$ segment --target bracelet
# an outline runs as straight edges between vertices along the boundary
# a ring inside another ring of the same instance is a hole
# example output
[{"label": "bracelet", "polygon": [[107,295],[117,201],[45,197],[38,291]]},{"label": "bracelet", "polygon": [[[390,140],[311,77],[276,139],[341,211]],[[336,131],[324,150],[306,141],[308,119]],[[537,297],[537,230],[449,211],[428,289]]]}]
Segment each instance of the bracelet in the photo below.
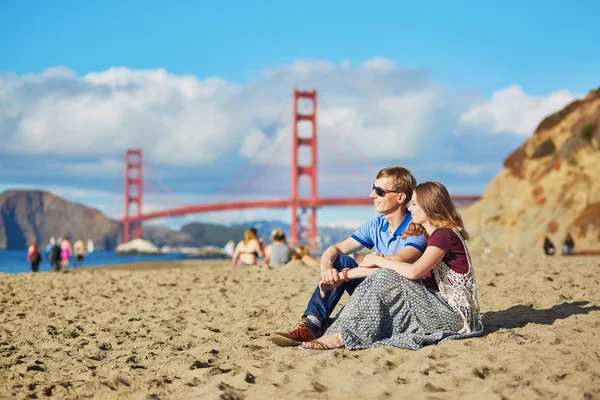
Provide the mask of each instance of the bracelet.
[{"label": "bracelet", "polygon": [[342,269],[341,274],[342,272],[343,280],[346,282],[350,282],[350,280],[348,276],[348,272],[350,269],[348,268],[344,268],[346,269]]}]

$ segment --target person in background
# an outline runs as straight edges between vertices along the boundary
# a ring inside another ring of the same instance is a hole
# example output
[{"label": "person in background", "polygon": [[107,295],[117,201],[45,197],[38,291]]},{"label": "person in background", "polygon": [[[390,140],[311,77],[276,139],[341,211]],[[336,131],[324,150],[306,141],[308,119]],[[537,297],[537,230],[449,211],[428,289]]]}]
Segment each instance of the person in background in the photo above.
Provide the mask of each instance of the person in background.
[{"label": "person in background", "polygon": [[301,246],[296,249],[297,258],[301,260],[305,265],[319,265],[319,260],[318,260],[310,255],[309,250],[307,246]]},{"label": "person in background", "polygon": [[41,261],[41,255],[37,247],[37,245],[35,241],[33,241],[29,247],[28,249],[28,253],[27,258],[30,263],[31,271],[33,273],[38,272],[39,268],[39,265]]},{"label": "person in background", "polygon": [[574,247],[574,240],[571,234],[567,233],[564,240],[563,245],[563,249],[562,254],[565,255],[570,255],[573,253]]},{"label": "person in background", "polygon": [[70,258],[72,254],[72,247],[70,242],[67,236],[65,236],[62,240],[60,244],[61,251],[60,255],[61,261],[61,269],[67,269],[69,266]]},{"label": "person in background", "polygon": [[78,267],[82,267],[83,265],[83,261],[86,254],[85,246],[84,242],[82,238],[78,238],[74,244],[73,247],[73,251],[76,259],[75,262],[75,266]]},{"label": "person in background", "polygon": [[544,240],[543,248],[546,255],[554,255],[555,253],[555,247],[551,240],[550,240],[548,236],[546,236]]},{"label": "person in background", "polygon": [[229,257],[232,257],[234,252],[235,246],[235,242],[232,240],[228,240],[223,249],[223,253]]},{"label": "person in background", "polygon": [[45,250],[46,258],[50,264],[51,271],[58,271],[60,262],[60,247],[55,238],[56,237],[51,237],[47,246]]},{"label": "person in background", "polygon": [[256,265],[258,257],[264,257],[264,252],[262,246],[257,237],[256,229],[250,228],[245,231],[243,240],[239,242],[235,248],[232,258],[234,266],[247,266]]},{"label": "person in background", "polygon": [[286,237],[284,232],[279,229],[274,229],[271,234],[272,243],[265,248],[265,261],[267,265],[281,265],[285,264],[291,260],[294,252],[288,245],[286,241]]}]

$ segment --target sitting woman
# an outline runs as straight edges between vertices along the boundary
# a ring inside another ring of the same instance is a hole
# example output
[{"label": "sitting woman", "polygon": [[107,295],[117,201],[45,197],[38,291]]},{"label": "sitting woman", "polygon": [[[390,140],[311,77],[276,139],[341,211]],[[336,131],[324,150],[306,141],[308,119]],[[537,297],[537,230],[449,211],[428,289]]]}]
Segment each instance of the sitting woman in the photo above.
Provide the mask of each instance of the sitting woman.
[{"label": "sitting woman", "polygon": [[301,260],[304,264],[308,266],[313,265],[319,265],[320,263],[321,262],[314,257],[310,255],[309,250],[307,246],[301,246],[296,249],[297,258]]},{"label": "sitting woman", "polygon": [[[468,239],[468,235],[445,187],[438,182],[427,182],[417,186],[413,195],[410,207],[413,222],[404,235],[410,236],[424,234],[429,243],[422,256],[413,264],[397,261],[374,254],[367,255],[359,267],[380,268],[359,285],[335,321],[321,338],[301,344],[300,349],[326,350],[336,348],[359,349],[384,346],[393,346],[415,350],[425,346],[439,343],[444,340],[470,337],[480,335],[483,330],[470,255],[464,241]],[[346,281],[364,274],[360,268],[341,271],[339,276]],[[322,291],[327,283],[321,282]]]},{"label": "sitting woman", "polygon": [[236,266],[249,266],[257,264],[257,257],[264,257],[264,252],[261,244],[257,238],[257,233],[254,228],[250,228],[245,231],[243,240],[237,244],[232,257],[233,264]]}]

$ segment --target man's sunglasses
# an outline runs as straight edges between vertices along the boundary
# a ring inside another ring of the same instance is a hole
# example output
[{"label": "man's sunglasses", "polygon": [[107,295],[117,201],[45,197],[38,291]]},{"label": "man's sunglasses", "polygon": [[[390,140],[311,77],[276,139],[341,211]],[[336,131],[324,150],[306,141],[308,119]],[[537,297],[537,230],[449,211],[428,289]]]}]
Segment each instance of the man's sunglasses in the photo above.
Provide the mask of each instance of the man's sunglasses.
[{"label": "man's sunglasses", "polygon": [[379,197],[383,197],[388,193],[400,193],[400,191],[394,190],[386,190],[376,186],[373,183],[372,189]]}]

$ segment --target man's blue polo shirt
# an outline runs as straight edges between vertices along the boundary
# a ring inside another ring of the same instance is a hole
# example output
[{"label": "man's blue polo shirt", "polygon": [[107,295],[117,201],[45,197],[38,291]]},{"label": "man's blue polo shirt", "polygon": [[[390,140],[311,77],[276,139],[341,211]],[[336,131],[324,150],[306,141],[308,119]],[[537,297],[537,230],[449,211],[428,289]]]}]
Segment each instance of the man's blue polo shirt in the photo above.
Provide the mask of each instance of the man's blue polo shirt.
[{"label": "man's blue polo shirt", "polygon": [[374,247],[376,252],[384,256],[390,256],[400,251],[406,246],[411,246],[422,252],[426,249],[427,243],[423,235],[417,236],[410,236],[402,240],[402,234],[409,226],[412,220],[411,214],[408,211],[400,224],[393,234],[388,233],[388,221],[381,215],[365,223],[356,230],[351,237],[366,247],[370,249]]}]

